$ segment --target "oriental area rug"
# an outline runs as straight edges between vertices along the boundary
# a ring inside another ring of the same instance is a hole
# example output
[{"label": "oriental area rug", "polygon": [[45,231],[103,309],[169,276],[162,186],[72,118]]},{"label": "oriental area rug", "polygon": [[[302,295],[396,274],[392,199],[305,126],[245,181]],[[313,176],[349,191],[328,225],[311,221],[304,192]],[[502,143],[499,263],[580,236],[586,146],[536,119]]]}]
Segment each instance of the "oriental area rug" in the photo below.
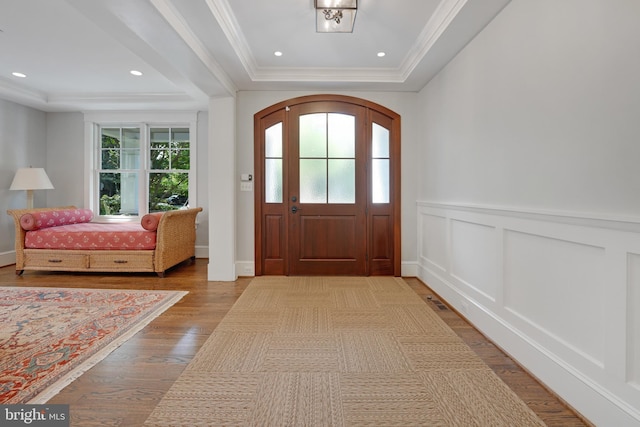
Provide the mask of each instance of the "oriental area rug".
[{"label": "oriental area rug", "polygon": [[182,298],[188,292],[161,291],[114,290],[0,287],[0,404],[44,403],[63,388],[131,337],[164,311]]},{"label": "oriental area rug", "polygon": [[545,425],[537,416],[438,316],[401,278],[387,277],[326,278],[322,277],[281,277],[267,276],[254,279],[148,418],[145,426],[522,426]]}]

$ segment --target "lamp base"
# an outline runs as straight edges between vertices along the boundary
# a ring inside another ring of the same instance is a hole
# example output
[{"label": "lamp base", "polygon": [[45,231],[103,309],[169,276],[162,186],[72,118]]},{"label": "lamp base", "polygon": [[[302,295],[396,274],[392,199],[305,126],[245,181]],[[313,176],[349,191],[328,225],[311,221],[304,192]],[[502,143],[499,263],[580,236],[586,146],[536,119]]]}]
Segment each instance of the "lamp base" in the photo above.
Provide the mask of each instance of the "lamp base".
[{"label": "lamp base", "polygon": [[34,195],[33,190],[26,190],[27,194],[27,209],[33,209],[34,203]]}]

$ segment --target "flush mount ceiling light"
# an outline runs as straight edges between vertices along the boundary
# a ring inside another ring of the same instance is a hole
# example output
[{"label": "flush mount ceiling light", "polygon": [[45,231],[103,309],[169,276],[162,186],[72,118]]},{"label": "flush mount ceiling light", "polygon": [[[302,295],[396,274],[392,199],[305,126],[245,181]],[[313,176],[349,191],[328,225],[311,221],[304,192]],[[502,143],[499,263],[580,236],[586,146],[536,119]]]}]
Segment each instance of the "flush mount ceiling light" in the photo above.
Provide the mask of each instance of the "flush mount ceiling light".
[{"label": "flush mount ceiling light", "polygon": [[327,32],[353,32],[353,28],[357,10],[357,0],[315,0],[316,16],[316,32],[324,33]]}]

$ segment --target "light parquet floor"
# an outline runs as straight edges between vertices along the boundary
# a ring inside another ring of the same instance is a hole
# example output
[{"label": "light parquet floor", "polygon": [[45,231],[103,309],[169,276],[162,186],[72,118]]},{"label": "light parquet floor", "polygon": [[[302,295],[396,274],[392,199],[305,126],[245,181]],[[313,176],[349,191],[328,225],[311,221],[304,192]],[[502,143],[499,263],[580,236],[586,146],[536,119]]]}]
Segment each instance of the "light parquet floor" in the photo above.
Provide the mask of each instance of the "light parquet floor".
[{"label": "light parquet floor", "polygon": [[[35,272],[28,271],[17,278],[14,265],[0,268],[0,285],[5,286],[37,286],[136,289],[165,289],[190,291],[188,295],[155,320],[151,324],[58,394],[49,402],[70,404],[72,426],[141,426],[146,419],[250,282],[252,278],[241,278],[234,282],[207,282],[207,259],[199,259],[194,263],[185,263],[170,271],[162,278],[149,274],[133,274],[111,275],[83,273],[75,274]],[[415,278],[405,278],[408,284],[478,355],[548,426],[581,426],[588,425],[565,405],[438,298],[428,287]]]}]

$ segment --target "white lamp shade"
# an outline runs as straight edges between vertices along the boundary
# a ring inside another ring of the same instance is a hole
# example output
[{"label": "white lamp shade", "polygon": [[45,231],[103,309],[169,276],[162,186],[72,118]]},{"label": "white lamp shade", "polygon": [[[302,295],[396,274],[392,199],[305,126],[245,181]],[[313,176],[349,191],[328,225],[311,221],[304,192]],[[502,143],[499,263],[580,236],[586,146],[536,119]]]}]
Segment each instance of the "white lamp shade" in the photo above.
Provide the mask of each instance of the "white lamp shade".
[{"label": "white lamp shade", "polygon": [[42,168],[21,168],[17,170],[9,190],[33,190],[54,189],[52,184],[44,169]]}]

